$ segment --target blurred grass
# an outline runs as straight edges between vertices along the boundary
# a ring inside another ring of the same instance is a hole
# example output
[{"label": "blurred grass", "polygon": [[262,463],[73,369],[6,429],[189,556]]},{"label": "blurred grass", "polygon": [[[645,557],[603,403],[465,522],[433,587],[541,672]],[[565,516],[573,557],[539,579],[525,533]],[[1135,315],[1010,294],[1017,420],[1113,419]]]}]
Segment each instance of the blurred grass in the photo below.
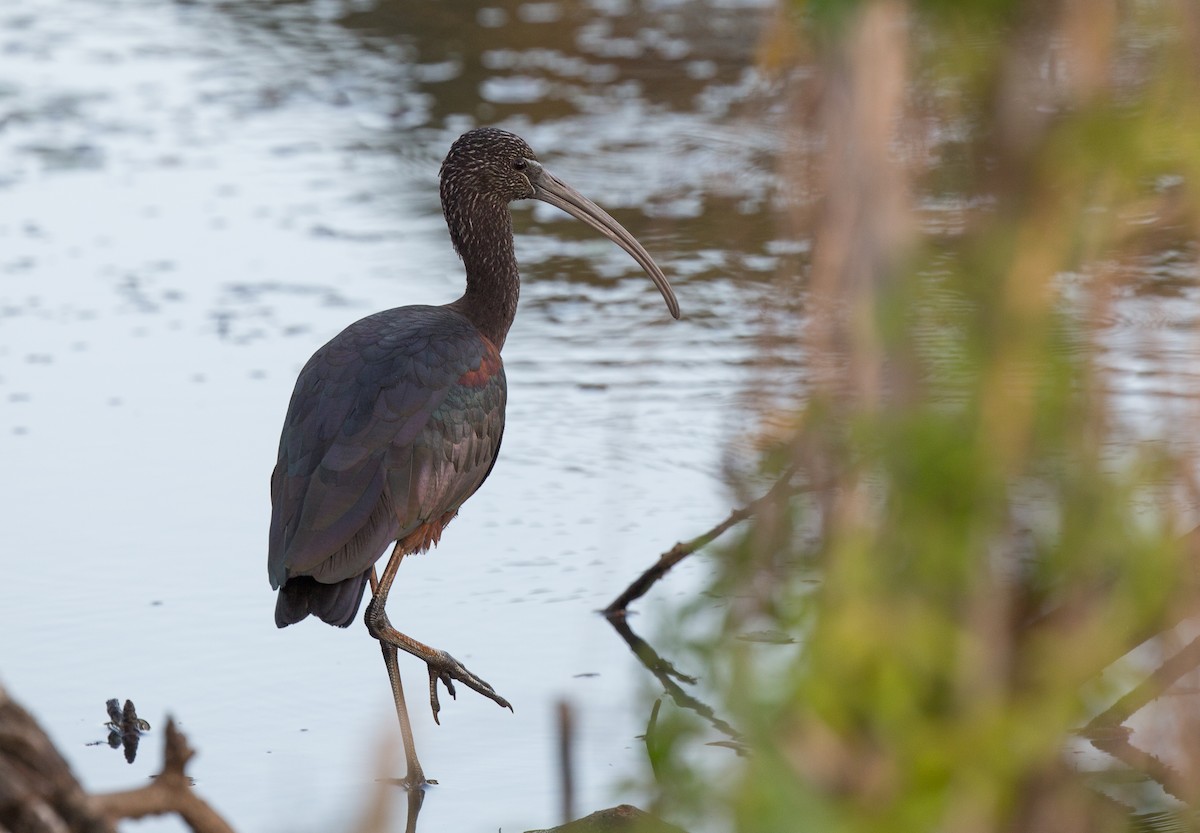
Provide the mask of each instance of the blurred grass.
[{"label": "blurred grass", "polygon": [[[710,596],[682,610],[664,638],[688,645],[720,701],[716,711],[740,730],[751,754],[734,762],[696,753],[707,728],[678,709],[662,709],[649,742],[660,809],[701,827],[757,831],[1093,831],[1133,829],[1133,810],[1107,797],[1095,770],[1123,766],[1098,754],[1085,765],[1068,750],[1097,711],[1121,694],[1130,675],[1100,673],[1145,640],[1173,627],[1195,607],[1194,556],[1181,511],[1195,505],[1195,461],[1171,441],[1133,444],[1118,431],[1095,337],[1130,266],[1140,254],[1196,239],[1200,150],[1200,9],[1188,2],[796,1],[764,39],[762,61],[790,92],[795,132],[822,140],[799,142],[780,168],[792,181],[788,234],[815,242],[805,279],[804,327],[782,335],[802,341],[810,366],[805,391],[778,391],[764,373],[761,474],[765,482],[794,464],[820,489],[769,506],[721,550]],[[1200,787],[1161,802],[1187,827]],[[795,644],[768,644],[736,638],[757,630],[794,636]],[[1182,784],[1199,784],[1200,756],[1184,757]],[[957,205],[953,227],[930,219],[933,205]],[[1084,299],[1064,299],[1065,275],[1079,277]],[[1168,431],[1193,432],[1195,422],[1178,419]]]}]

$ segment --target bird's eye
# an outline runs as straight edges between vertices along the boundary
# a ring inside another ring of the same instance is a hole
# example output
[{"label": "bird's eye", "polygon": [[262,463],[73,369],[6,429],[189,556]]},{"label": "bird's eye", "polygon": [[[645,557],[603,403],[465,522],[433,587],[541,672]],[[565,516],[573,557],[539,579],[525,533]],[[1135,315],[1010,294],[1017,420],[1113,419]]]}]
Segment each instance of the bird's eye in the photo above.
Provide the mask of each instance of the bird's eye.
[{"label": "bird's eye", "polygon": [[527,169],[527,164],[526,160],[522,159],[518,159],[513,162],[513,168],[519,171]]}]

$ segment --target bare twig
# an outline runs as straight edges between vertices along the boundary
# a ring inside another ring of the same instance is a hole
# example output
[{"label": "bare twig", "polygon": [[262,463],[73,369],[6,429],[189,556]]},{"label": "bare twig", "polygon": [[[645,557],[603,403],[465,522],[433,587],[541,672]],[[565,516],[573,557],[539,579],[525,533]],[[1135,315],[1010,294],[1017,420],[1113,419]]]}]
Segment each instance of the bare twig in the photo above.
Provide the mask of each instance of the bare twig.
[{"label": "bare twig", "polygon": [[1168,658],[1138,685],[1115,702],[1111,707],[1097,715],[1089,723],[1082,734],[1089,737],[1094,732],[1102,732],[1119,726],[1135,713],[1161,695],[1184,675],[1200,667],[1200,637],[1197,637],[1176,653]]},{"label": "bare twig", "polygon": [[656,564],[645,571],[602,611],[609,619],[626,615],[628,605],[642,596],[673,567],[683,559],[709,544],[733,526],[753,516],[762,509],[785,494],[791,494],[816,488],[810,485],[796,486],[791,481],[798,467],[790,466],[766,494],[741,508],[733,510],[727,518],[706,532],[688,541],[676,543],[671,549],[661,555]]},{"label": "bare twig", "polygon": [[138,789],[94,795],[88,799],[94,811],[113,822],[125,818],[136,818],[176,812],[195,833],[233,833],[233,830],[211,806],[193,792],[185,769],[194,754],[185,737],[176,727],[173,720],[168,720],[166,735],[163,770],[151,783]]}]

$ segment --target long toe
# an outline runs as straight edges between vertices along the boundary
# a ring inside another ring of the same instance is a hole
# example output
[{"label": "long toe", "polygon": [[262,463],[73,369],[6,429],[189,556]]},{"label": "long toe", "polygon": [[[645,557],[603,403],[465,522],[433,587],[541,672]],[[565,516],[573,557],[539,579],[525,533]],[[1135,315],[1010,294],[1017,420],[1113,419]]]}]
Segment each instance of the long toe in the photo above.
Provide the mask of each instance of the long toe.
[{"label": "long toe", "polygon": [[437,686],[439,681],[444,685],[451,696],[456,697],[454,682],[458,681],[501,706],[512,711],[512,706],[508,701],[497,693],[491,685],[468,669],[448,653],[443,651],[437,651],[427,662],[430,680],[430,700],[435,722],[440,723],[438,716],[440,709]]},{"label": "long toe", "polygon": [[466,668],[462,663],[446,652],[421,643],[396,630],[381,609],[372,608],[366,619],[368,629],[372,636],[382,643],[404,651],[425,661],[428,667],[430,684],[430,701],[435,722],[439,722],[440,703],[437,688],[440,680],[452,697],[456,696],[454,683],[458,681],[503,707],[511,711],[512,707],[507,700],[497,694],[491,685]]}]

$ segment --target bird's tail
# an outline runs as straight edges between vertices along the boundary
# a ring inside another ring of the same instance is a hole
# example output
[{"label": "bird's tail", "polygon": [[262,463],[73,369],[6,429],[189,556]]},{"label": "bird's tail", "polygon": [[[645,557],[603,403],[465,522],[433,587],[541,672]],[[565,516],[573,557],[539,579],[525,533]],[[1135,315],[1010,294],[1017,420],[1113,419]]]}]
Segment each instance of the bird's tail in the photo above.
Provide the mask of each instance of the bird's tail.
[{"label": "bird's tail", "polygon": [[277,627],[282,628],[300,621],[311,614],[331,625],[346,627],[354,621],[368,580],[369,570],[360,575],[331,584],[325,584],[307,576],[290,577],[278,592],[275,619]]}]

